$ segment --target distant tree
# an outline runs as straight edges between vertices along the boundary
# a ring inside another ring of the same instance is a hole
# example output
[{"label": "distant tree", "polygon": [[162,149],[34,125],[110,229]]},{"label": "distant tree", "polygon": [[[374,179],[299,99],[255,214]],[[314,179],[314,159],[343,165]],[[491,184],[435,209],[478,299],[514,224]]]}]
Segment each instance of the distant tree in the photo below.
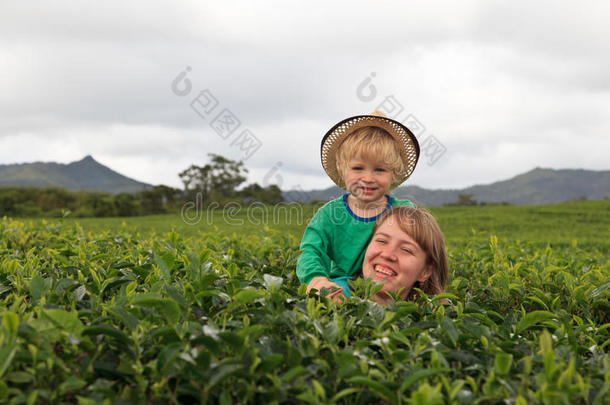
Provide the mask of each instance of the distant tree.
[{"label": "distant tree", "polygon": [[477,205],[477,201],[471,197],[473,197],[473,195],[471,194],[459,194],[458,196],[457,205],[464,206],[470,206]]},{"label": "distant tree", "polygon": [[127,193],[120,193],[114,197],[115,210],[117,215],[122,217],[129,216],[135,216],[139,215],[139,202],[136,195]]},{"label": "distant tree", "polygon": [[282,190],[277,185],[273,184],[269,185],[266,189],[266,193],[265,193],[267,201],[265,201],[269,204],[276,204],[281,202],[285,202],[282,194]]},{"label": "distant tree", "polygon": [[139,196],[141,200],[141,213],[144,215],[159,214],[167,212],[167,211],[163,203],[163,195],[156,190],[152,189],[153,190],[145,190],[140,192]]},{"label": "distant tree", "polygon": [[88,204],[91,206],[94,217],[105,217],[116,216],[116,210],[114,202],[113,196],[106,193],[92,192],[87,193],[88,197]]},{"label": "distant tree", "polygon": [[15,215],[25,217],[35,217],[39,216],[43,214],[42,210],[37,206],[35,202],[30,200],[31,201],[26,201],[15,205]]},{"label": "distant tree", "polygon": [[68,210],[76,217],[134,216],[145,214],[165,213],[170,209],[174,209],[182,203],[181,191],[167,186],[156,186],[151,189],[136,193],[124,193],[113,195],[109,193],[93,191],[71,191],[55,187],[44,188],[32,187],[0,187],[0,218],[4,215],[29,216],[46,216],[57,217],[62,215],[62,211]]},{"label": "distant tree", "polygon": [[181,190],[177,189],[163,185],[159,185],[153,187],[152,191],[161,197],[162,205],[168,210],[176,208],[181,202]]},{"label": "distant tree", "polygon": [[14,215],[15,213],[16,198],[12,193],[4,192],[0,197],[0,216],[9,215]]},{"label": "distant tree", "polygon": [[261,193],[263,189],[260,185],[256,183],[252,183],[241,190],[238,193],[240,197],[244,199],[244,201],[257,201],[259,200],[259,196]]},{"label": "distant tree", "polygon": [[191,166],[184,170],[178,174],[184,186],[185,195],[186,193],[188,198],[192,192],[202,187],[201,181],[199,179],[203,177],[204,178],[207,176],[202,172],[203,168],[195,165],[191,165]]},{"label": "distant tree", "polygon": [[193,199],[197,193],[201,193],[203,200],[207,200],[213,192],[218,193],[226,197],[230,197],[234,195],[237,189],[246,179],[247,170],[241,161],[237,162],[215,154],[208,154],[211,162],[202,167],[193,165],[178,174],[184,186],[184,190],[187,198]]},{"label": "distant tree", "polygon": [[230,195],[235,192],[236,188],[246,181],[246,175],[248,171],[244,166],[243,162],[238,162],[230,160],[218,155],[212,154],[208,154],[211,158],[210,172],[211,178],[212,190],[221,192],[226,195]]},{"label": "distant tree", "polygon": [[245,187],[237,193],[241,197],[244,202],[260,202],[266,204],[276,204],[284,201],[280,188],[276,185],[271,185],[266,188],[261,187],[258,183],[254,183]]},{"label": "distant tree", "polygon": [[141,213],[145,215],[154,214],[165,213],[176,208],[181,202],[180,196],[182,192],[178,189],[162,185],[152,187],[154,188],[142,191],[137,194],[141,202]]},{"label": "distant tree", "polygon": [[459,194],[457,200],[453,203],[449,203],[445,205],[449,206],[474,206],[478,205],[478,202],[474,199],[472,194]]},{"label": "distant tree", "polygon": [[54,187],[39,189],[36,191],[35,200],[37,206],[44,212],[68,207],[76,201],[74,193],[62,188]]}]

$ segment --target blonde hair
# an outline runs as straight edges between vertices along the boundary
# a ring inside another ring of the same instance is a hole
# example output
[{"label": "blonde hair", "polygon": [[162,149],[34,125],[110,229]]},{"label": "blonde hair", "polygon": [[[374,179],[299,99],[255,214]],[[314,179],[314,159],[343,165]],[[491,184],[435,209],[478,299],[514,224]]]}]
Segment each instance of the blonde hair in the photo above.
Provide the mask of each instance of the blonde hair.
[{"label": "blonde hair", "polygon": [[381,161],[388,165],[393,177],[392,184],[396,181],[404,171],[405,167],[400,154],[399,144],[388,132],[381,128],[372,126],[367,126],[356,130],[345,138],[338,148],[336,155],[336,162],[337,170],[343,180],[348,169],[349,160],[356,158]]},{"label": "blonde hair", "polygon": [[385,221],[392,220],[396,220],[401,230],[414,239],[426,254],[426,264],[432,266],[433,270],[429,278],[423,283],[416,281],[408,293],[407,299],[411,300],[416,298],[417,294],[414,290],[413,287],[418,288],[427,294],[432,295],[442,293],[449,277],[449,270],[446,249],[443,234],[434,216],[424,209],[407,206],[398,206],[390,209],[380,216],[373,228],[372,235],[374,235],[377,230]]}]

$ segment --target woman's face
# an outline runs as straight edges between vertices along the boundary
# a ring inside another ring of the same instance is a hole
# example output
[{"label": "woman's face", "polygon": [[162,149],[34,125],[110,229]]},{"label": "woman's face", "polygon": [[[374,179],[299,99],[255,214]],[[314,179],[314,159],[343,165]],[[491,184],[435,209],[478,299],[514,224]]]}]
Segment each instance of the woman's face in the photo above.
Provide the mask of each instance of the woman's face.
[{"label": "woman's face", "polygon": [[362,267],[364,278],[372,278],[374,281],[385,284],[380,292],[396,292],[400,289],[405,288],[401,296],[405,298],[416,281],[424,282],[431,276],[432,266],[426,264],[427,256],[418,243],[400,228],[395,217],[389,217],[377,229],[366,251]]}]

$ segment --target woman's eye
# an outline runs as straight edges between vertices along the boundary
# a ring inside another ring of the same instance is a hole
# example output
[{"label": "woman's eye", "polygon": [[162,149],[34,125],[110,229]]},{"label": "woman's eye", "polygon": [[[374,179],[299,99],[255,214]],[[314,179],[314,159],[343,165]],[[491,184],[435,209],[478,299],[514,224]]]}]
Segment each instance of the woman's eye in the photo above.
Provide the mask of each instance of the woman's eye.
[{"label": "woman's eye", "polygon": [[376,242],[379,244],[384,244],[387,242],[383,239],[376,239]]}]

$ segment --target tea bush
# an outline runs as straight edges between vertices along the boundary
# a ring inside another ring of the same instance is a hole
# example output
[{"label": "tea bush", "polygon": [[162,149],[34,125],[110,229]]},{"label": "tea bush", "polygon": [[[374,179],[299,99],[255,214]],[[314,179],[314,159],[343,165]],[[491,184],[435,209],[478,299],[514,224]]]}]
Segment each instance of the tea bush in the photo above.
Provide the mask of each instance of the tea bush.
[{"label": "tea bush", "polygon": [[79,225],[65,222],[28,223],[4,218],[0,223],[0,403],[77,403],[81,404],[144,403],[381,403],[440,404],[494,403],[535,404],[608,404],[610,396],[610,277],[606,241],[584,250],[575,242],[563,248],[543,248],[523,241],[501,242],[494,236],[450,248],[451,279],[445,295],[420,298],[418,302],[398,301],[386,308],[366,299],[377,287],[361,279],[353,283],[354,297],[339,305],[322,297],[307,296],[295,277],[298,238],[267,228],[261,236],[230,236],[210,232],[187,240],[175,231],[162,236],[139,237],[126,229],[87,234]]}]

